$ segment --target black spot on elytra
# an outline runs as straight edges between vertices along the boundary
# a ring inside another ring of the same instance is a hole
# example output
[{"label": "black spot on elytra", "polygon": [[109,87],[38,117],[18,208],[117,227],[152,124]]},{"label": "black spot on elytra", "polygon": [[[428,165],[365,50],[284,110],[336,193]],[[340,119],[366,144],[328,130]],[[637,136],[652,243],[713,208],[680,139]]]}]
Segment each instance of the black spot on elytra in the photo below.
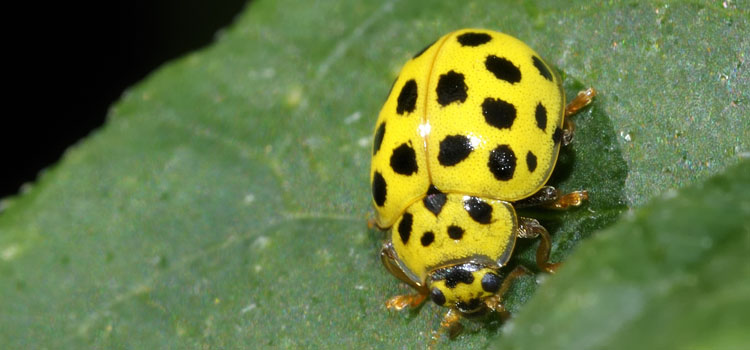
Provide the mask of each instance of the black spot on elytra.
[{"label": "black spot on elytra", "polygon": [[540,74],[546,79],[550,81],[552,81],[552,75],[544,63],[541,59],[535,56],[532,56],[533,63],[535,67],[539,70]]},{"label": "black spot on elytra", "polygon": [[453,166],[466,159],[473,150],[470,139],[468,137],[461,135],[448,135],[440,143],[440,149],[437,157],[440,164],[444,166]]},{"label": "black spot on elytra", "polygon": [[387,186],[386,182],[381,173],[376,171],[373,177],[372,187],[373,199],[377,205],[382,207],[385,203],[387,190]]},{"label": "black spot on elytra", "polygon": [[557,144],[561,141],[563,132],[561,128],[557,126],[552,136],[552,138],[555,144]]},{"label": "black spot on elytra", "polygon": [[482,112],[485,118],[485,121],[490,125],[500,129],[511,127],[516,117],[516,108],[511,104],[500,99],[486,98],[482,104]]},{"label": "black spot on elytra", "polygon": [[420,240],[422,245],[422,246],[426,247],[430,245],[434,240],[434,233],[430,231],[426,231],[422,236]]},{"label": "black spot on elytra", "polygon": [[432,46],[435,42],[434,40],[433,42],[426,46],[421,50],[414,55],[413,58],[414,59],[418,58],[420,56]]},{"label": "black spot on elytra", "polygon": [[403,175],[410,175],[417,172],[418,168],[415,151],[410,145],[403,143],[393,151],[390,161],[390,165],[394,172]]},{"label": "black spot on elytra", "polygon": [[447,196],[443,193],[438,190],[434,185],[431,185],[426,195],[423,200],[423,203],[426,208],[436,216],[440,213],[443,207],[447,200]]},{"label": "black spot on elytra", "polygon": [[451,239],[458,240],[462,238],[463,237],[464,231],[461,227],[453,225],[452,225],[447,228],[447,230],[448,234]]},{"label": "black spot on elytra", "polygon": [[486,291],[490,293],[496,293],[499,289],[501,284],[501,280],[499,276],[495,273],[489,272],[484,275],[481,281],[482,288]]},{"label": "black spot on elytra", "polygon": [[375,155],[379,150],[381,146],[384,137],[385,129],[386,124],[383,121],[378,127],[375,134],[373,144],[373,155]]},{"label": "black spot on elytra", "polygon": [[500,145],[490,152],[488,164],[489,168],[497,180],[506,181],[512,179],[516,168],[516,155],[508,145]]},{"label": "black spot on elytra", "polygon": [[417,96],[417,85],[415,80],[411,79],[405,83],[401,90],[397,100],[397,108],[396,110],[399,115],[403,115],[405,112],[410,113],[414,111],[416,106]]},{"label": "black spot on elytra", "polygon": [[537,163],[537,157],[530,151],[529,150],[526,156],[526,160],[527,166],[530,172],[532,172],[536,169]]},{"label": "black spot on elytra", "polygon": [[456,307],[462,312],[469,312],[477,310],[482,304],[480,300],[477,298],[473,298],[468,301],[469,302],[460,301],[456,303]]},{"label": "black spot on elytra", "polygon": [[464,201],[464,208],[468,213],[472,219],[479,223],[483,224],[487,224],[491,222],[493,209],[491,205],[480,199],[476,197],[470,197]]},{"label": "black spot on elytra", "polygon": [[501,80],[504,80],[510,83],[515,83],[520,82],[521,78],[521,71],[510,61],[504,58],[493,55],[488,55],[485,61],[485,65],[486,69],[493,73],[495,77]]},{"label": "black spot on elytra", "polygon": [[403,244],[406,245],[410,237],[413,222],[413,218],[412,214],[408,213],[404,213],[402,217],[401,221],[398,226],[398,232],[400,237]]},{"label": "black spot on elytra", "polygon": [[446,301],[446,299],[443,293],[437,288],[433,288],[430,293],[430,296],[433,302],[434,302],[438,305],[444,305]]},{"label": "black spot on elytra", "polygon": [[466,101],[468,88],[464,81],[464,75],[451,70],[447,73],[440,76],[436,90],[438,103],[442,106],[446,106],[451,103],[457,101],[462,102]]},{"label": "black spot on elytra", "polygon": [[490,41],[492,38],[489,34],[483,33],[468,32],[460,35],[457,38],[458,42],[463,46],[467,46],[474,47],[484,44]]},{"label": "black spot on elytra", "polygon": [[540,103],[536,106],[535,115],[536,123],[539,128],[543,131],[545,131],[546,127],[547,119],[547,111],[545,107]]},{"label": "black spot on elytra", "polygon": [[445,279],[445,285],[449,288],[454,288],[460,283],[470,284],[474,282],[474,277],[471,271],[465,269],[459,266],[452,269],[446,274]]}]

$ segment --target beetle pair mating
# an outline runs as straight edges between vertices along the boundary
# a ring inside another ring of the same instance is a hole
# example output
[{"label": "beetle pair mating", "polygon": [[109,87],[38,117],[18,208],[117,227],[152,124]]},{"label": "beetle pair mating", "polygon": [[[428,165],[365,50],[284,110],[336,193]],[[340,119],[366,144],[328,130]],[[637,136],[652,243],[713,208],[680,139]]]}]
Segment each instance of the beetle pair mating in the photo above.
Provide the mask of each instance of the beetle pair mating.
[{"label": "beetle pair mating", "polygon": [[521,267],[504,276],[499,271],[510,259],[517,238],[542,237],[535,259],[542,270],[552,273],[557,265],[549,262],[550,238],[546,229],[535,219],[517,216],[515,208],[538,206],[561,209],[579,205],[589,196],[585,190],[563,194],[546,184],[554,167],[560,147],[572,141],[574,126],[569,117],[590,103],[595,94],[593,89],[582,91],[567,107],[560,79],[532,49],[513,37],[493,31],[468,29],[447,34],[417,54],[402,68],[380,113],[375,129],[371,175],[373,201],[376,211],[375,225],[382,229],[391,228],[391,234],[381,250],[382,262],[390,273],[416,290],[416,294],[396,296],[386,302],[387,308],[399,310],[419,305],[429,296],[434,303],[450,308],[441,324],[448,329],[462,317],[480,314],[488,310],[503,311],[501,299],[512,279],[524,273]]}]

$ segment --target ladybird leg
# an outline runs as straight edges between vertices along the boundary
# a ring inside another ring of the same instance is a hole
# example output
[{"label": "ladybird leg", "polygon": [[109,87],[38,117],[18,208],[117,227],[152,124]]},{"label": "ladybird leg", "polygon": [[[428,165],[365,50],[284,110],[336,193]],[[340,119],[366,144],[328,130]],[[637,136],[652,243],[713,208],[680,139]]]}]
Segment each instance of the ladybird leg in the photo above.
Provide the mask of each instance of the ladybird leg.
[{"label": "ladybird leg", "polygon": [[419,306],[426,298],[426,294],[417,293],[415,294],[401,295],[395,296],[387,300],[385,303],[386,308],[390,310],[394,310],[398,311],[402,310],[407,307],[413,308]]},{"label": "ladybird leg", "polygon": [[575,114],[581,109],[590,104],[597,92],[592,88],[587,89],[579,92],[575,98],[566,106],[564,114],[564,121],[562,141],[562,145],[567,145],[572,141],[575,130],[575,125],[570,117]]},{"label": "ladybird leg", "polygon": [[561,196],[555,201],[551,203],[546,204],[545,207],[551,209],[566,209],[570,207],[576,207],[582,205],[583,201],[588,200],[589,196],[587,190],[581,190],[579,191],[574,191],[567,194]]},{"label": "ladybird leg", "polygon": [[519,265],[514,269],[506,276],[497,293],[489,298],[485,299],[485,303],[489,309],[500,314],[500,316],[503,321],[507,320],[510,316],[510,314],[505,308],[502,304],[502,298],[508,290],[515,279],[530,272],[523,266]]},{"label": "ladybird leg", "polygon": [[514,203],[514,207],[519,208],[536,207],[538,206],[550,209],[566,209],[572,206],[580,206],[583,202],[583,201],[588,199],[588,194],[587,190],[575,191],[567,194],[563,194],[558,190],[551,186],[544,186],[536,193],[529,197]]},{"label": "ladybird leg", "polygon": [[536,253],[536,261],[539,268],[544,271],[550,273],[554,273],[557,268],[559,267],[560,263],[549,263],[549,257],[551,246],[551,239],[548,232],[536,219],[523,217],[519,217],[519,226],[518,237],[523,238],[533,238],[541,236],[541,241]]},{"label": "ladybird leg", "polygon": [[441,336],[446,332],[448,333],[448,337],[451,339],[455,338],[460,333],[463,328],[460,322],[461,317],[459,313],[453,309],[449,309],[442,318],[439,329],[431,332],[431,340],[429,344],[428,349],[432,349],[437,342],[439,341]]}]

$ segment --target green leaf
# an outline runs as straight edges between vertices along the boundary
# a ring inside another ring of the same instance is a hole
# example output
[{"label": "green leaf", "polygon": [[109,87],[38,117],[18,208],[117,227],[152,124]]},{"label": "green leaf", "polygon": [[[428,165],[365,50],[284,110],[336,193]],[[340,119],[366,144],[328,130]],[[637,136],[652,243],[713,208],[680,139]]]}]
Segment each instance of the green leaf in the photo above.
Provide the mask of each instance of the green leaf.
[{"label": "green leaf", "polygon": [[[338,1],[310,2],[257,0],[208,48],[166,65],[129,91],[112,109],[106,126],[75,147],[23,195],[0,202],[0,343],[6,348],[181,348],[424,348],[429,331],[437,328],[443,309],[430,304],[412,312],[388,313],[382,304],[388,297],[409,291],[383,270],[376,253],[384,234],[365,228],[370,203],[368,179],[370,140],[376,114],[399,68],[411,55],[442,34],[465,26],[501,30],[525,41],[562,72],[569,99],[577,90],[593,85],[600,93],[593,105],[575,117],[578,128],[573,144],[563,151],[551,183],[564,190],[589,189],[592,198],[584,207],[565,212],[531,212],[553,233],[553,261],[566,260],[581,241],[616,221],[622,211],[640,206],[664,191],[703,181],[737,163],[750,152],[748,42],[750,16],[746,6],[730,1],[707,4],[650,2],[632,3],[486,2]],[[705,240],[693,239],[674,246],[648,240],[588,249],[585,242],[559,274],[540,287],[531,276],[520,278],[507,296],[507,305],[519,316],[505,334],[499,321],[468,322],[465,334],[443,345],[480,348],[496,342],[525,347],[523,331],[552,330],[553,315],[574,314],[576,304],[551,302],[551,293],[568,293],[564,283],[582,285],[610,269],[596,269],[621,256],[637,256],[645,243],[666,249],[647,252],[652,259],[630,262],[644,265],[637,281],[655,281],[653,286],[632,286],[622,298],[642,296],[643,310],[615,309],[603,319],[584,318],[556,336],[584,333],[593,344],[608,348],[627,335],[623,346],[639,340],[641,328],[616,328],[612,321],[641,316],[654,341],[661,321],[687,302],[715,313],[714,320],[737,309],[747,278],[711,280],[742,268],[741,263],[713,276],[713,266],[743,258],[742,245],[712,238],[710,247],[700,250]],[[719,330],[699,331],[717,324],[733,332],[725,323],[687,320],[665,330],[691,333],[682,342],[695,348],[732,346],[737,336]],[[687,229],[719,220],[747,231],[746,215],[721,216],[732,211],[720,197],[715,207],[694,210],[722,210],[705,221],[690,210],[674,219]],[[712,258],[666,266],[671,249],[685,246]],[[716,291],[704,305],[697,290],[656,304],[662,294],[695,280],[694,289]],[[520,243],[512,263],[533,267],[534,240]],[[647,225],[648,214],[636,214],[637,219],[597,236],[591,246],[603,245],[626,225]],[[642,210],[661,212],[670,208],[660,200]],[[584,345],[564,337],[559,344]]]},{"label": "green leaf", "polygon": [[750,323],[750,267],[747,258],[750,247],[750,161],[745,161],[720,176],[679,192],[670,192],[646,205],[584,244],[554,278],[550,278],[535,296],[506,327],[500,341],[492,348],[503,349],[545,349],[552,348],[575,349],[745,349],[749,340],[747,328]]}]

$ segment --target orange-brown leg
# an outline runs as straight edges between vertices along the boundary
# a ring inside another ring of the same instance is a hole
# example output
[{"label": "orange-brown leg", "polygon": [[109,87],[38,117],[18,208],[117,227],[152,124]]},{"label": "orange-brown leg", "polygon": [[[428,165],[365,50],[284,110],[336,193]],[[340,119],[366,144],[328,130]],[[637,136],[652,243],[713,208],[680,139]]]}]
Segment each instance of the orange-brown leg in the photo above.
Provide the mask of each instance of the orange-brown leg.
[{"label": "orange-brown leg", "polygon": [[385,303],[386,308],[390,310],[395,310],[399,311],[407,307],[417,307],[423,303],[427,296],[426,294],[417,293],[415,294],[401,295],[395,296],[387,300]]},{"label": "orange-brown leg", "polygon": [[436,331],[432,331],[429,344],[428,349],[432,349],[435,345],[440,339],[443,334],[447,332],[449,338],[453,338],[459,334],[463,328],[460,323],[461,316],[460,316],[459,312],[453,309],[449,309],[442,318],[439,329]]},{"label": "orange-brown leg", "polygon": [[563,145],[567,145],[572,141],[575,130],[575,124],[570,117],[575,114],[581,109],[590,104],[597,92],[592,88],[586,89],[588,90],[580,91],[574,99],[566,106],[564,114],[564,124],[562,142]]},{"label": "orange-brown leg", "polygon": [[545,272],[552,273],[559,267],[559,263],[548,263],[551,246],[551,239],[548,232],[536,219],[523,217],[519,217],[519,226],[518,237],[525,238],[530,238],[541,237],[541,241],[536,253],[536,261],[539,268]]},{"label": "orange-brown leg", "polygon": [[541,207],[552,209],[567,209],[568,207],[581,205],[583,201],[588,199],[588,194],[587,190],[575,191],[567,194],[563,194],[558,190],[551,186],[544,186],[536,193],[529,197],[514,203],[514,208]]},{"label": "orange-brown leg", "polygon": [[549,203],[545,205],[546,208],[555,209],[566,209],[570,207],[574,207],[579,206],[584,202],[582,201],[588,200],[588,190],[581,190],[579,191],[574,191],[564,195],[560,196],[553,202]]},{"label": "orange-brown leg", "polygon": [[554,273],[561,264],[559,263],[550,263],[549,258],[551,247],[551,239],[549,234],[545,228],[540,232],[541,241],[536,253],[536,261],[539,268],[549,273]]}]

